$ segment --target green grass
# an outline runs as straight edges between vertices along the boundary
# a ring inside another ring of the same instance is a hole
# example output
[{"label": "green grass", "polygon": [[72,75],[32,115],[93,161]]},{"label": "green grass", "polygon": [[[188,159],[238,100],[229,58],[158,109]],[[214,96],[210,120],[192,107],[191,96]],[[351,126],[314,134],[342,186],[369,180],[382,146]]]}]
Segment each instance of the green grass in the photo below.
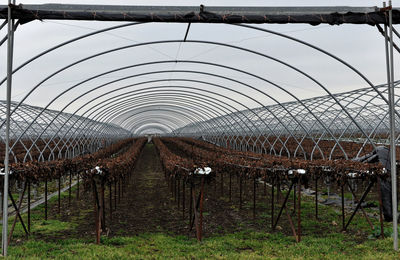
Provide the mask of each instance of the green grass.
[{"label": "green grass", "polygon": [[[82,221],[86,221],[85,214],[92,214],[91,209],[82,209],[79,217],[73,218],[71,222],[65,222],[55,219],[43,220],[43,204],[33,211],[31,237],[26,239],[20,224],[18,222],[13,238],[13,242],[9,249],[9,259],[16,259],[24,258],[31,259],[53,258],[58,259],[185,259],[331,259],[399,259],[400,255],[392,250],[392,239],[368,239],[369,234],[373,234],[364,218],[358,213],[349,227],[349,232],[341,233],[340,212],[336,207],[319,205],[319,212],[322,220],[316,221],[314,217],[314,202],[312,197],[302,196],[302,224],[303,234],[301,243],[296,243],[292,235],[282,233],[291,229],[284,223],[287,216],[283,215],[278,225],[282,227],[283,231],[270,232],[270,219],[268,202],[258,201],[257,208],[258,222],[265,226],[265,232],[257,231],[249,228],[248,223],[238,223],[239,232],[205,237],[201,243],[192,238],[164,233],[148,233],[131,237],[119,236],[111,238],[102,236],[102,245],[95,245],[94,238],[65,239],[62,233],[75,229]],[[49,207],[57,207],[57,196],[49,201]],[[251,203],[246,200],[244,211],[252,212]],[[391,223],[385,223],[386,231],[390,228]],[[62,196],[66,200],[68,192],[65,192]],[[206,212],[203,217],[207,218],[210,213]],[[374,218],[374,224],[379,223]],[[11,225],[13,217],[9,219]],[[334,220],[337,225],[332,225]],[[232,206],[233,211],[236,206]],[[390,232],[385,232],[387,236]]]},{"label": "green grass", "polygon": [[195,239],[189,239],[183,236],[171,236],[159,233],[155,234],[145,234],[133,237],[102,238],[102,245],[94,245],[92,241],[75,239],[59,240],[55,242],[48,242],[32,240],[26,242],[21,245],[10,247],[9,252],[10,259],[25,258],[35,259],[52,258],[87,259],[99,258],[104,259],[177,259],[189,258],[202,259],[208,258],[225,259],[269,259],[273,258],[286,259],[319,259],[323,258],[332,259],[395,259],[400,256],[391,249],[392,239],[378,240],[373,240],[360,244],[348,239],[345,234],[339,233],[330,234],[324,238],[317,238],[310,236],[304,237],[301,243],[295,243],[292,238],[278,233],[271,234],[249,231],[212,237],[204,239],[202,243],[198,243]]}]

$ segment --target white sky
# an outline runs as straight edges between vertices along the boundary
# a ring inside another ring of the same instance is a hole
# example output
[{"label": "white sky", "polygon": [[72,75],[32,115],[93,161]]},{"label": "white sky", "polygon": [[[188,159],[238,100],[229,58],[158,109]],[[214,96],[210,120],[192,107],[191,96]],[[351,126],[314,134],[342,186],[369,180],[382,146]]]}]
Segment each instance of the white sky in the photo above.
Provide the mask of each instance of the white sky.
[{"label": "white sky", "polygon": [[[87,61],[56,76],[47,81],[27,99],[26,103],[39,106],[45,106],[62,91],[87,78],[116,68],[150,61],[179,59],[204,61],[222,64],[251,72],[259,76],[264,77],[281,86],[299,98],[307,98],[327,94],[322,89],[308,79],[296,72],[270,60],[242,51],[206,44],[184,43],[154,44],[143,47],[131,48]],[[302,45],[259,31],[246,29],[231,25],[211,24],[192,24],[188,40],[200,40],[227,43],[251,49],[282,60],[308,73],[334,93],[347,91],[368,86],[362,79],[349,69],[330,58]],[[179,40],[183,38],[186,28],[186,24],[158,24],[152,23],[127,27],[80,41],[59,49],[37,60],[15,74],[12,94],[13,100],[18,101],[33,87],[53,72],[77,60],[109,49],[137,43],[164,40]],[[380,84],[386,81],[384,46],[384,40],[376,28],[368,25],[313,26],[304,24],[277,25],[267,24],[256,26],[287,34],[313,44],[336,55],[358,69],[362,73],[374,84]],[[56,21],[35,21],[19,27],[15,36],[15,67],[38,53],[62,42],[97,29],[110,27],[122,23],[100,22]],[[291,96],[262,81],[247,75],[203,65],[169,63],[161,65],[140,67],[113,73],[99,79],[88,82],[60,97],[48,108],[61,109],[80,94],[104,83],[120,77],[158,70],[199,70],[223,75],[249,84],[267,93],[281,102],[294,100]],[[195,83],[189,84],[194,87],[225,94],[251,107],[274,104],[275,102],[257,92],[226,80],[204,75],[186,74],[176,72],[137,77],[113,84],[84,96],[66,108],[66,112],[72,112],[92,99],[112,89],[146,80],[167,78],[174,79],[181,78],[208,81],[233,88],[254,98],[255,102],[228,91]],[[188,0],[162,1],[91,1],[87,0],[43,1],[21,1],[25,4],[53,3],[136,5],[172,5],[239,6],[243,5],[252,6],[382,6],[381,1],[242,1],[192,1]],[[0,49],[1,60],[0,75],[5,76],[6,60],[6,43]],[[4,83],[0,88],[0,99],[5,99],[6,88]],[[118,91],[92,103],[105,101],[111,96],[123,93]],[[163,82],[163,86],[183,84]],[[4,37],[5,29],[2,29],[0,36]],[[142,87],[156,86],[154,84],[147,84]],[[398,0],[393,5],[398,6]],[[128,90],[139,89],[134,87]]]}]

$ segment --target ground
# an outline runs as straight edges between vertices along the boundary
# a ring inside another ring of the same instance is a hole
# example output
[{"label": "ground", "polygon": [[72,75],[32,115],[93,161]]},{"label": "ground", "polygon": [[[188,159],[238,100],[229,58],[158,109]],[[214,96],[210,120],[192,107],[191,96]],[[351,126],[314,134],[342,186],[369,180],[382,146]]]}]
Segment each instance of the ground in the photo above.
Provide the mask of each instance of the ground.
[{"label": "ground", "polygon": [[[257,194],[256,215],[253,219],[252,202],[252,180],[244,182],[244,200],[242,209],[239,209],[238,182],[236,177],[232,177],[232,195],[229,199],[229,176],[225,176],[222,189],[220,179],[206,185],[204,207],[204,238],[202,242],[197,241],[193,230],[189,232],[188,219],[188,192],[186,199],[186,210],[182,212],[182,195],[179,199],[180,204],[178,209],[178,198],[174,198],[166,180],[156,150],[152,144],[147,143],[133,171],[130,180],[125,182],[123,195],[110,219],[108,203],[106,199],[106,229],[103,233],[101,246],[95,244],[93,201],[91,192],[82,192],[77,200],[75,189],[69,206],[67,195],[63,196],[60,215],[58,211],[56,197],[51,201],[48,221],[43,221],[43,206],[33,210],[33,220],[30,239],[26,238],[18,222],[9,251],[10,258],[116,258],[120,259],[131,258],[213,258],[226,259],[257,258],[261,259],[272,258],[301,258],[358,259],[393,259],[400,258],[392,249],[392,242],[391,238],[381,239],[367,239],[371,232],[368,225],[361,215],[357,215],[347,232],[340,232],[340,212],[333,207],[320,206],[320,220],[315,220],[313,198],[303,198],[302,209],[302,242],[296,243],[293,237],[285,213],[282,217],[275,232],[271,230],[270,207],[269,203],[270,189],[264,195],[264,187],[257,183]],[[107,189],[105,198],[109,196]],[[181,153],[175,148],[174,152]]]}]

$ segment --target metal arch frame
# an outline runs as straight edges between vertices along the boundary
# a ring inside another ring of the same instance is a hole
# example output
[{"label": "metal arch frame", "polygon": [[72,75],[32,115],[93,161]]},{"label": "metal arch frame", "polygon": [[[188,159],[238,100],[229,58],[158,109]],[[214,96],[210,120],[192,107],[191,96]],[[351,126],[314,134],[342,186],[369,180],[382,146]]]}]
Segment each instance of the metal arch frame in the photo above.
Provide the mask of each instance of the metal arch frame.
[{"label": "metal arch frame", "polygon": [[[131,91],[134,92],[141,92],[138,94],[142,94],[143,92],[143,90],[152,89],[156,88],[155,87],[151,87],[149,88],[143,89],[135,91]],[[200,90],[202,89],[191,87],[190,89],[195,90],[201,91]],[[209,107],[212,112],[213,110],[213,108],[211,104],[210,105]],[[238,126],[242,128],[242,131],[247,131],[240,125]],[[210,92],[210,91],[206,93],[218,94],[215,92]],[[223,116],[223,114],[217,114],[214,116]],[[165,88],[167,88],[172,87],[170,86],[165,86]],[[166,80],[159,80],[156,82],[164,81]],[[183,87],[181,86],[172,86],[174,87]],[[229,100],[234,101],[233,99],[229,98]],[[236,103],[240,105],[242,104],[238,102],[237,102]],[[184,87],[188,89],[189,89],[187,86]],[[251,131],[253,130],[249,129],[250,132],[253,132]],[[222,128],[222,125],[220,125],[220,128]],[[202,105],[200,102],[199,105]],[[236,123],[239,123],[236,121],[235,119]],[[223,97],[227,98],[226,96]],[[224,104],[226,105],[225,101]],[[202,90],[203,92],[205,91],[203,90]],[[243,121],[242,121],[243,123],[245,122]],[[236,131],[231,131],[234,132]],[[220,102],[222,102],[221,100]],[[231,105],[230,107],[232,107]],[[115,117],[114,115],[113,117]]]},{"label": "metal arch frame", "polygon": [[[158,104],[154,104],[156,105],[149,105],[140,107],[143,109],[141,111],[137,111],[133,114],[130,115],[133,116],[134,116],[138,114],[142,114],[148,112],[154,112],[159,110],[157,109],[161,106]],[[164,103],[163,108],[164,112],[167,111],[171,112],[172,113],[176,113],[178,112],[176,108],[178,107],[170,105],[165,105]],[[202,125],[202,122],[197,119],[192,122],[195,123],[199,125]],[[181,111],[183,112],[179,112],[179,114],[184,115],[186,115],[185,112]],[[184,107],[179,108],[182,110],[188,110]],[[131,117],[127,116],[126,120],[129,120],[130,118]],[[213,130],[212,129],[209,133],[211,132],[212,134]],[[130,112],[134,112],[136,111],[127,111]]]},{"label": "metal arch frame", "polygon": [[[108,109],[108,107],[104,106],[103,105],[102,111],[104,111],[103,115],[105,112],[106,114],[106,115],[111,113],[112,112],[114,111],[112,110],[117,110],[116,108]],[[97,111],[97,113],[97,117],[102,116],[102,113]],[[90,125],[87,125],[91,123],[89,122],[87,122],[89,123],[84,126],[86,128],[90,127]],[[86,113],[90,111],[90,110],[95,107],[92,107],[92,108],[88,110],[84,112]],[[113,102],[116,102],[122,99],[121,97],[120,99],[119,99]],[[90,116],[95,112],[96,112],[95,110],[94,112],[93,112],[88,116]],[[85,121],[82,121],[81,124],[85,123]],[[81,125],[79,125],[78,129],[81,128]],[[123,95],[126,96],[126,94],[122,94],[119,96]],[[101,120],[103,120],[102,117]],[[64,137],[65,136],[61,137],[64,138]],[[111,103],[110,101],[109,103]]]},{"label": "metal arch frame", "polygon": [[[24,121],[28,124],[29,124],[26,118],[18,114],[21,112],[25,112],[25,114],[29,117],[31,117],[31,115],[25,111],[18,111],[18,113],[16,115],[18,116]],[[16,122],[18,122],[17,120],[10,117],[10,121],[14,122],[17,127],[21,129],[24,129]],[[10,149],[10,153],[14,155],[14,159],[16,163],[17,162],[17,158],[16,158],[14,153],[12,149]],[[22,141],[18,142],[22,145],[25,150],[27,150],[26,146],[25,145]],[[28,138],[34,143],[30,136]],[[4,143],[6,142],[1,138]],[[37,147],[36,143],[35,146]],[[13,104],[12,102],[11,105]],[[0,111],[2,110],[1,108]],[[29,155],[31,156],[30,153]],[[34,128],[33,130],[35,130]]]},{"label": "metal arch frame", "polygon": [[[274,100],[276,101],[274,102],[280,103],[278,101],[274,99],[270,96],[266,95],[268,94],[263,93],[263,94],[268,96],[268,97],[273,99]],[[90,77],[89,79],[88,79],[84,81],[83,82],[85,82],[91,79]],[[99,75],[103,75],[107,73],[101,73],[103,74],[99,74]],[[260,92],[260,90],[256,89],[256,90]],[[129,66],[127,67],[131,67],[133,66]],[[78,84],[82,84],[82,81],[81,83]],[[261,105],[263,104],[258,103]],[[225,68],[227,68],[226,65]],[[114,71],[116,70],[111,70]],[[243,84],[245,83],[240,83]],[[205,64],[204,62],[203,64]],[[224,67],[223,65],[222,67]]]},{"label": "metal arch frame", "polygon": [[[104,29],[81,36],[65,42],[51,48],[35,56],[26,62],[21,65],[16,69],[11,73],[14,73],[18,71],[18,70],[31,62],[44,55],[58,48],[81,39],[103,32],[116,29],[123,27],[129,26],[132,25],[136,25],[140,23],[136,23],[134,24],[128,24],[120,26],[116,26]],[[4,81],[4,79],[1,83],[0,81],[0,86]]]},{"label": "metal arch frame", "polygon": [[[254,27],[254,28],[251,29],[263,30],[265,29],[263,29]],[[274,32],[270,31],[268,32],[272,33]],[[314,47],[315,47],[315,46],[314,45]],[[319,49],[319,48],[318,47],[318,49]],[[325,52],[325,51],[324,50],[324,52]],[[373,143],[372,142],[372,144],[373,144]]]},{"label": "metal arch frame", "polygon": [[[379,91],[376,88],[369,79],[358,70],[354,67],[340,58],[316,46],[304,41],[291,36],[269,30],[268,29],[260,28],[254,26],[242,24],[233,24],[236,26],[245,27],[243,28],[248,28],[272,34],[291,40],[299,43],[314,49],[336,60],[342,64],[349,68],[363,79],[369,86],[373,88],[380,97],[384,100],[386,104],[389,104],[389,100],[385,98],[385,96]],[[375,149],[376,148],[374,143],[370,140],[369,136],[364,133],[363,133],[367,138],[371,145],[373,145]],[[400,113],[395,110],[396,115],[400,118]],[[345,109],[343,111],[347,112]],[[392,39],[391,36],[390,39]],[[391,26],[390,29],[392,28]]]},{"label": "metal arch frame", "polygon": [[[123,102],[119,102],[118,105],[127,105],[131,103],[132,102],[145,102],[149,100],[154,99],[161,97],[165,98],[166,94],[162,93],[162,94],[157,93],[159,92],[151,91],[147,91],[147,94],[143,92],[138,94],[138,95],[133,97],[128,100],[124,100]],[[175,94],[171,95],[173,98],[172,100],[178,100],[191,103],[189,101],[194,100],[193,104],[198,105],[201,107],[202,103],[193,95],[190,95],[191,99],[189,99],[189,95],[185,95],[173,93]],[[213,117],[223,115],[212,110],[211,102],[206,101],[205,103],[205,107],[207,108],[206,112],[210,111],[211,118]],[[167,99],[162,100],[162,102],[169,101],[170,101],[172,97],[170,97]],[[119,115],[115,117],[114,118],[118,119],[124,115]],[[132,132],[132,130],[131,126],[127,128],[131,130]],[[115,122],[113,118],[111,122]],[[146,94],[147,95],[140,95],[142,94]],[[184,126],[185,125],[181,125],[180,127]],[[117,106],[116,109],[118,109]],[[124,121],[123,118],[122,121]]]},{"label": "metal arch frame", "polygon": [[[294,41],[309,47],[318,51],[336,60],[342,64],[349,68],[363,79],[369,86],[373,88],[382,99],[388,104],[389,104],[389,102],[375,87],[369,79],[358,70],[354,67],[340,58],[316,46],[304,41],[291,36],[286,35],[278,32],[276,32],[266,29],[253,26],[244,24],[233,24],[236,26],[245,27],[243,28],[248,28],[272,34]],[[400,117],[399,113],[398,116]]]},{"label": "metal arch frame", "polygon": [[[86,81],[91,80],[89,79],[87,80],[86,80],[80,83],[75,85],[74,88],[76,86],[81,84]],[[50,102],[52,102],[56,99],[54,99]],[[60,95],[56,97],[57,99]],[[74,87],[71,88],[69,89],[72,89]],[[103,75],[105,74],[100,74]],[[46,108],[48,107],[47,105]],[[62,109],[61,112],[63,111]],[[65,93],[64,91],[63,93]]]},{"label": "metal arch frame", "polygon": [[[115,107],[115,105],[112,109],[112,111],[109,111],[109,110],[105,108],[102,110],[108,112],[108,115],[105,115],[109,118],[115,118],[115,115],[113,114],[109,114],[112,112],[116,111],[120,112],[121,108],[119,107]],[[129,103],[125,105],[128,106],[128,111],[130,107],[131,109],[131,104]],[[103,119],[104,117],[102,114],[102,120],[106,120],[107,122],[107,119]],[[199,123],[199,124],[203,124],[200,120]],[[194,123],[196,123],[196,121],[191,122]],[[125,107],[125,106],[123,103],[122,105]],[[122,103],[118,101],[119,102],[118,104]],[[130,101],[132,100],[127,100]],[[153,88],[155,88],[154,86]],[[117,102],[116,100],[115,102]],[[213,112],[215,112],[214,110]],[[205,129],[207,129],[206,127]],[[211,127],[210,129],[212,129]]]},{"label": "metal arch frame", "polygon": [[[166,114],[161,115],[163,116],[157,115],[158,116],[151,115],[150,117],[146,117],[144,114],[142,117],[137,118],[135,123],[140,122],[138,121],[143,122],[143,120],[147,120],[152,122],[153,123],[159,123],[163,122],[163,126],[165,124],[166,128],[167,126],[170,131],[168,132],[171,132],[181,124],[178,124],[183,122],[178,122],[178,118],[180,121],[180,118],[170,116]],[[135,135],[136,133],[131,130],[131,132]]]},{"label": "metal arch frame", "polygon": [[[176,127],[176,125],[171,126],[166,123],[171,123],[166,119],[168,118],[156,117],[153,117],[149,118],[141,118],[136,122],[142,124],[142,126],[150,124],[154,124],[163,125],[166,129],[167,127],[169,131],[164,133],[168,133],[173,131],[174,127]],[[132,131],[133,135],[137,135],[137,133]]]},{"label": "metal arch frame", "polygon": [[[91,101],[90,101],[85,104],[85,105],[91,102]],[[123,95],[127,95],[125,94],[121,94],[120,96]],[[116,91],[120,90],[118,89],[114,90]],[[92,99],[92,102],[94,100],[96,99]],[[106,95],[104,94],[105,95],[100,95],[102,96]],[[100,96],[99,95],[99,97],[100,97]],[[101,118],[101,120],[102,120],[102,119]],[[67,132],[68,132],[68,131],[67,130]]]},{"label": "metal arch frame", "polygon": [[[144,104],[139,103],[133,106],[131,105],[124,109],[117,117],[119,119],[119,123],[124,126],[125,124],[129,124],[128,120],[132,117],[132,112],[136,112],[135,108],[138,108],[136,113],[142,113],[142,109],[149,106],[150,104],[159,109],[154,109],[154,111],[162,111],[162,107],[176,107],[182,110],[193,112],[197,116],[197,120],[206,121],[206,118],[211,118],[211,114],[205,109],[203,107],[199,108],[193,105],[182,102],[178,102],[170,101],[168,103],[163,101],[147,101],[150,99],[144,99]],[[138,98],[136,102],[140,102]]]},{"label": "metal arch frame", "polygon": [[[349,113],[348,114],[348,115],[356,125],[357,126],[358,126],[361,131],[363,131],[362,128],[357,125],[356,121],[352,118],[351,117]],[[234,46],[228,45],[231,47],[240,48],[238,49],[243,49],[245,48],[236,47],[238,46]],[[339,146],[340,148],[340,142],[339,144],[337,140],[335,140],[336,142]],[[341,148],[343,152],[345,155],[346,157],[346,153],[343,150],[342,148]],[[289,65],[289,67],[293,68],[293,67],[288,64],[285,65],[287,66]],[[188,41],[191,42],[200,42],[198,41]],[[331,134],[333,133],[330,133],[333,138],[335,139],[335,137]],[[372,145],[374,145],[370,140],[369,140]],[[367,138],[368,140],[369,138],[370,137],[366,136]],[[282,62],[281,61],[277,61],[280,62],[282,65]],[[254,51],[250,51],[253,53],[254,53]],[[327,128],[326,130],[329,132],[329,131]],[[304,73],[300,72],[301,73],[304,75]],[[223,46],[227,46],[225,45],[223,44]],[[248,49],[245,50],[249,51]],[[290,94],[289,92],[286,93]],[[339,105],[341,105],[340,102]],[[367,134],[363,133],[365,135]],[[264,56],[266,55],[261,55]],[[322,87],[324,88],[323,85]],[[322,125],[324,126],[323,123]],[[270,56],[269,58],[271,58]],[[308,78],[310,78],[309,76]],[[347,112],[346,110],[345,112]]]},{"label": "metal arch frame", "polygon": [[[213,111],[212,107],[207,104],[202,106],[202,103],[195,101],[191,102],[196,105],[198,105],[198,110],[203,110],[203,107],[207,109],[208,110],[204,110],[205,115],[207,115],[209,119],[222,114],[217,113]],[[156,99],[151,97],[155,96],[154,97],[158,96],[158,95],[150,93],[146,95],[136,96],[128,100],[123,101],[118,103],[121,105],[128,102],[142,102],[142,100],[146,100],[144,102],[151,99]],[[112,121],[109,121],[117,124],[124,125],[125,119],[123,118],[123,114],[120,114],[117,116],[114,115]],[[187,105],[190,107],[192,107],[190,102],[191,101],[187,99],[177,98],[175,99],[179,100],[183,102],[181,103],[188,102]],[[168,101],[172,103],[176,103],[169,100],[172,100],[170,99],[167,99],[160,101],[160,103],[163,102]],[[219,125],[221,127],[222,125],[223,124]]]},{"label": "metal arch frame", "polygon": [[[116,80],[109,83],[115,83],[116,81],[120,81],[118,80]],[[79,83],[74,86],[74,87],[80,84],[82,83]],[[104,75],[104,73],[100,74],[98,75]],[[227,79],[229,78],[224,77]],[[103,87],[105,85],[104,83]],[[61,110],[62,111],[65,109]],[[216,76],[215,74],[214,76]],[[70,89],[72,89],[71,87]],[[93,77],[92,76],[92,78],[93,78]],[[86,81],[86,80],[85,79],[85,81]],[[64,91],[64,93],[65,93],[65,92]],[[240,94],[240,93],[239,92],[239,94]]]},{"label": "metal arch frame", "polygon": [[[216,95],[220,95],[221,96],[219,93],[213,92],[209,92],[207,93],[212,93]],[[115,90],[117,91],[121,89],[121,88],[117,89]],[[198,89],[196,90],[200,90],[204,92],[204,90]],[[237,104],[242,105],[241,103],[237,103]],[[229,98],[231,101],[235,101],[233,100]],[[87,102],[85,105],[89,103],[91,102]],[[226,98],[228,97],[224,96],[222,96]],[[133,84],[136,85],[138,84]],[[163,79],[162,81],[164,81]]]},{"label": "metal arch frame", "polygon": [[[98,34],[113,30],[136,25],[148,24],[150,23],[140,22],[135,22],[133,23],[129,23],[121,25],[114,26],[102,29],[89,33],[76,37],[72,39],[59,44],[48,49],[34,56],[23,63],[13,70],[12,73],[13,74],[17,72],[24,67],[39,58],[61,47],[65,46],[69,44],[89,37]],[[7,76],[0,81],[0,86],[7,80]]]},{"label": "metal arch frame", "polygon": [[[314,82],[327,92],[331,96],[333,95],[320,83],[308,74],[291,65],[284,62],[280,60],[256,51],[228,44],[206,41],[200,41],[186,40],[185,42],[195,43],[210,44],[232,48],[255,54],[262,57],[275,61],[296,71],[308,78]],[[168,43],[176,43],[184,41],[182,40],[170,40],[166,41],[155,41],[147,43],[142,43],[124,46],[95,54],[75,62],[59,70],[47,77],[38,84],[32,89],[30,93],[36,89],[36,88],[55,75],[56,75],[66,69],[89,59],[120,50],[133,47],[144,46],[151,44]],[[326,128],[324,124],[321,121],[320,123],[325,129],[332,137],[341,149],[347,159],[347,154],[341,146],[335,136],[333,136],[329,129]],[[264,79],[267,82],[277,87],[291,96],[296,100],[302,104],[301,100],[294,95],[290,92],[276,85],[271,82]],[[351,119],[364,135],[366,135],[363,131],[363,130],[351,116],[351,115],[345,111]],[[315,117],[311,110],[308,109],[310,114]],[[369,140],[372,145],[374,145],[371,140]],[[339,102],[338,106],[342,106]],[[370,137],[366,136],[368,140]],[[320,121],[318,118],[315,119]],[[335,99],[336,103],[338,101]],[[49,104],[46,108],[50,105]]]},{"label": "metal arch frame", "polygon": [[[189,108],[165,104],[161,105],[159,104],[155,104],[153,105],[149,105],[140,107],[141,110],[136,112],[136,114],[145,112],[150,112],[159,111],[159,108],[162,107],[164,112],[169,112],[179,114],[183,117],[185,117],[189,119],[193,122],[199,122],[200,125],[202,125],[200,120],[201,120],[202,115],[201,114],[188,109]],[[125,110],[127,114],[136,111],[129,110],[128,106]],[[129,120],[130,116],[134,116],[135,114],[126,116],[127,120],[128,118]],[[191,113],[189,118],[189,116],[185,113]]]},{"label": "metal arch frame", "polygon": [[[160,97],[159,95],[150,94],[148,94],[147,97],[143,98],[143,96],[140,97],[140,101],[138,102],[148,102],[148,100],[152,100],[156,99]],[[187,106],[187,103],[193,103],[201,107],[203,105],[204,107],[204,103],[196,102],[198,101],[193,102],[193,100],[184,99],[180,98],[176,98],[176,95],[173,100],[180,100],[182,103],[184,100]],[[133,131],[134,127],[133,128],[132,121],[134,124],[135,122],[133,121],[137,118],[132,118],[132,115],[129,115],[129,119],[131,122],[129,122],[127,122],[127,128],[131,130],[129,131]],[[169,100],[168,100],[167,104],[174,103]],[[123,119],[123,123],[125,123],[128,119],[126,118],[127,119]],[[156,98],[151,98],[151,96],[149,95],[152,95]],[[131,102],[133,101],[136,102],[138,101],[130,100],[128,101]],[[218,128],[222,126],[217,124]],[[210,129],[214,129],[211,127],[207,128]],[[214,115],[217,113],[213,113]],[[137,97],[136,100],[138,100]],[[165,102],[165,100],[162,101]],[[213,112],[212,109],[211,112]]]},{"label": "metal arch frame", "polygon": [[[37,115],[38,109],[40,108],[26,105],[22,105],[19,110],[14,113],[15,120],[12,116],[10,119],[14,122],[14,128],[22,130],[25,125],[29,125],[28,119],[33,118],[36,113]],[[32,148],[35,148],[39,152],[42,150],[37,146],[37,142],[32,141],[31,135],[39,135],[39,130],[42,129],[44,125],[51,121],[52,115],[57,111],[47,110],[42,116],[43,122],[36,121],[35,127],[32,127],[30,132],[25,138],[32,143]],[[26,152],[23,162],[28,158],[32,159],[30,152]],[[64,113],[60,115],[60,119],[57,119],[56,122],[60,123],[61,118],[62,119],[67,117]],[[28,149],[23,142],[19,141],[25,151],[28,151]],[[50,152],[49,159],[51,159],[51,156],[54,156],[54,153]],[[39,160],[43,161],[45,158],[39,156]],[[41,138],[40,141],[46,144],[46,141]],[[0,102],[0,113],[2,106]],[[13,154],[13,150],[10,150],[11,154]],[[17,104],[13,103],[11,104],[14,106]],[[49,129],[55,129],[53,126]]]},{"label": "metal arch frame", "polygon": [[[106,112],[110,113],[110,111],[107,106],[108,104],[112,104],[114,102],[118,102],[127,96],[127,93],[123,93],[116,96],[112,98],[110,98],[107,105],[103,105],[102,111],[106,111]],[[218,93],[207,91],[200,89],[196,89],[203,92],[214,94],[231,100],[235,102],[235,100],[233,100],[226,96]],[[225,102],[217,99],[215,99],[222,103],[226,106],[231,107],[235,110],[240,111],[236,109],[238,108],[233,107]],[[83,114],[84,115],[91,110],[92,110],[98,106],[100,105],[98,104],[86,110]],[[178,91],[183,92],[187,94],[189,93],[199,95],[201,95],[195,92],[191,92],[184,90],[180,90]],[[165,87],[156,87],[146,88],[149,89],[157,89],[170,88],[167,86],[163,86]],[[102,117],[96,116],[95,120],[105,121],[104,117]],[[88,102],[76,111],[77,112],[78,111],[91,102],[96,99],[96,98]],[[129,93],[134,93],[140,91],[144,92],[142,88],[141,90],[136,90],[128,92]],[[233,112],[230,109],[225,107],[224,109],[228,111],[229,112]],[[182,88],[189,89],[193,89],[190,87],[180,87]],[[93,112],[91,112],[88,116],[88,117],[92,117]],[[109,93],[105,93],[100,96],[99,97],[107,95]],[[118,98],[112,102],[110,100],[115,99],[113,98]],[[110,92],[118,91],[120,89],[116,89],[116,90]],[[114,106],[113,110],[117,110]],[[97,113],[101,115],[100,111]],[[85,126],[85,128],[87,127],[89,126]],[[130,85],[126,86],[129,87]],[[126,87],[121,87],[124,88]]]},{"label": "metal arch frame", "polygon": [[[348,100],[349,99],[345,96],[348,95],[354,95],[354,93],[356,93],[361,92],[364,97],[370,96],[371,97],[375,97],[375,95],[373,95],[362,93],[368,90],[369,92],[366,93],[373,93],[374,91],[370,89],[366,88],[368,89],[355,90],[350,92],[340,93],[342,94],[336,94],[338,98],[340,98],[344,100]],[[374,105],[373,109],[383,111],[381,114],[381,121],[383,121],[385,119],[384,115],[388,113],[385,110],[385,108],[380,109],[380,106]],[[323,97],[313,98],[303,101],[310,107],[309,103],[306,103],[315,100],[320,100],[324,98],[328,101],[329,101],[329,96],[325,96]],[[386,87],[383,85],[379,86],[377,86],[378,88],[382,87]],[[362,102],[371,102],[370,100],[366,100]],[[355,109],[356,108],[352,108],[348,110],[351,111]],[[286,107],[289,103],[285,103]],[[379,125],[378,124],[375,128],[379,127]],[[364,119],[362,120],[368,120],[363,117]],[[342,98],[341,95],[344,95]],[[365,105],[365,106],[366,107],[368,104]],[[377,132],[375,131],[373,130],[373,132]],[[351,104],[351,101],[347,101],[350,102]],[[376,114],[375,111],[374,114]],[[357,100],[359,99],[354,99]],[[384,111],[384,114],[382,114],[383,113]]]},{"label": "metal arch frame", "polygon": [[366,96],[365,93],[364,96]]},{"label": "metal arch frame", "polygon": [[[369,142],[373,144],[371,145],[374,145],[373,142]],[[369,138],[367,135],[367,140]],[[353,122],[355,122],[354,120]],[[346,110],[346,112],[347,112],[347,111]],[[351,118],[351,117],[350,116],[350,118]],[[360,127],[359,126],[359,128],[360,128]],[[364,134],[365,136],[365,133]]]},{"label": "metal arch frame", "polygon": [[[142,118],[136,121],[135,124],[139,124],[142,126],[135,128],[135,131],[132,130],[133,135],[138,136],[139,136],[137,133],[138,129],[140,129],[145,126],[158,124],[160,125],[164,125],[164,122],[162,121],[166,121],[166,118],[158,118],[153,117],[149,118]],[[170,133],[172,132],[174,128],[170,127],[169,126],[165,124],[165,127],[168,127],[169,131],[167,132],[165,132],[165,134]]]},{"label": "metal arch frame", "polygon": [[[136,135],[136,136],[140,136],[147,133],[144,132],[149,129],[157,129],[161,131],[161,134],[167,134],[167,131],[162,132],[164,131],[161,130],[166,130],[168,129],[163,129],[159,126],[155,125],[148,124],[150,125],[146,125],[146,127],[145,127],[137,134]],[[153,134],[158,134],[156,133],[152,132],[154,133],[150,133]]]}]

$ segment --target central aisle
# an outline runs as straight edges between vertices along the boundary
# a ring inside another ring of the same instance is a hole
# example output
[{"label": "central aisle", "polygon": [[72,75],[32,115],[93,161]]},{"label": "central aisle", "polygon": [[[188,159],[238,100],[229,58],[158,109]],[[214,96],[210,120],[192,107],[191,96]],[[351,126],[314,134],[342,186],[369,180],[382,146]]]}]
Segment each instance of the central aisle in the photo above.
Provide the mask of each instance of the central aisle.
[{"label": "central aisle", "polygon": [[158,232],[173,231],[177,233],[185,232],[186,224],[182,222],[181,212],[178,210],[170,210],[176,206],[171,197],[164,175],[159,157],[153,144],[146,144],[139,158],[131,178],[130,183],[126,186],[124,195],[120,203],[117,204],[117,211],[113,213],[112,228],[111,235],[127,235],[131,236],[137,234],[149,232]]}]

